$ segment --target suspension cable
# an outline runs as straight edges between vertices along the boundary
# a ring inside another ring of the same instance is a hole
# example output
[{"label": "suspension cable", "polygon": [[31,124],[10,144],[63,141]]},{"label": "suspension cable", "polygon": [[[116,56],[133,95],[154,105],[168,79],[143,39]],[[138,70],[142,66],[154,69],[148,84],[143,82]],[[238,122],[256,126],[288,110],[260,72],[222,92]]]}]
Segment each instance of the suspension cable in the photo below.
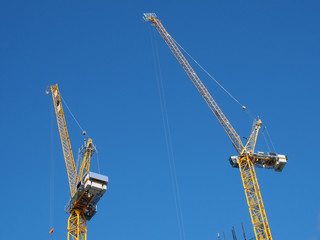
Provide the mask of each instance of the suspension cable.
[{"label": "suspension cable", "polygon": [[[240,103],[240,101],[234,97],[231,93],[224,88],[210,73],[195,60],[181,45],[171,36],[171,37],[176,44],[193,60],[209,77],[223,90],[236,102],[242,107],[242,109],[246,110],[246,106]],[[250,111],[247,113],[252,117],[250,113]]]},{"label": "suspension cable", "polygon": [[97,163],[98,170],[99,174],[101,173],[100,170],[100,166],[99,157],[98,150],[96,149]]},{"label": "suspension cable", "polygon": [[83,129],[73,114],[68,106],[66,102],[62,96],[60,92],[60,97],[67,108],[69,112],[79,127],[83,134],[84,135],[86,135],[86,131],[83,130]]},{"label": "suspension cable", "polygon": [[264,124],[264,127],[261,132],[262,132],[263,137],[269,151],[270,151],[270,147],[268,143],[267,139],[265,135],[265,132],[264,132],[266,128]]},{"label": "suspension cable", "polygon": [[268,130],[266,126],[265,127],[267,134],[268,137],[274,152],[276,152],[276,150],[270,135]]}]

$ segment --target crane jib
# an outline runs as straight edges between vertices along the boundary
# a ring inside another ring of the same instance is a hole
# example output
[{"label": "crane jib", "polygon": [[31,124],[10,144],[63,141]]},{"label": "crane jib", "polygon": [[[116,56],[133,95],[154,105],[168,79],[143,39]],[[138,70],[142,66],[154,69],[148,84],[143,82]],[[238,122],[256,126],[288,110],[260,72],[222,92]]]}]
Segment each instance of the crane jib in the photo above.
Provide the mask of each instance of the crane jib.
[{"label": "crane jib", "polygon": [[264,167],[269,164],[277,171],[281,171],[286,164],[287,158],[285,155],[281,155],[274,153],[254,153],[254,149],[261,122],[259,119],[255,124],[254,128],[246,145],[247,146],[243,146],[240,136],[237,133],[210,94],[181,52],[175,43],[175,42],[162,25],[160,21],[154,13],[145,13],[142,19],[146,22],[152,22],[171,50],[183,68],[215,115],[227,133],[233,144],[240,156],[234,156],[230,157],[230,163],[235,167],[239,167],[242,181],[245,192],[251,218],[255,234],[257,240],[272,240],[270,229],[266,215],[264,205],[262,199],[260,190],[256,176],[254,166],[256,164]]},{"label": "crane jib", "polygon": [[57,85],[55,85],[50,87],[52,94],[53,101],[57,119],[58,127],[60,135],[63,151],[64,156],[66,165],[69,182],[70,192],[72,197],[74,195],[77,183],[77,174],[73,156],[71,145],[69,138],[68,132],[65,119],[61,102],[59,90]]},{"label": "crane jib", "polygon": [[151,16],[149,19],[154,25],[157,29],[169,47],[176,57],[179,62],[186,72],[198,90],[213,112],[218,112],[218,114],[215,114],[231,140],[237,151],[240,154],[243,149],[243,144],[240,137],[236,132],[221,110],[208,91],[199,78],[178,47],[172,38],[166,31],[162,25],[159,19],[155,18]]},{"label": "crane jib", "polygon": [[80,153],[83,159],[78,176],[74,160],[70,141],[65,119],[61,99],[57,83],[56,85],[49,87],[46,91],[49,95],[49,88],[50,88],[52,95],[54,108],[55,110],[62,147],[67,170],[71,197],[65,209],[70,215],[68,219],[68,239],[79,240],[87,240],[87,220],[90,220],[94,216],[97,211],[97,204],[106,191],[108,183],[108,177],[98,174],[89,171],[90,167],[90,162],[91,156],[96,150],[90,138],[86,141]]}]

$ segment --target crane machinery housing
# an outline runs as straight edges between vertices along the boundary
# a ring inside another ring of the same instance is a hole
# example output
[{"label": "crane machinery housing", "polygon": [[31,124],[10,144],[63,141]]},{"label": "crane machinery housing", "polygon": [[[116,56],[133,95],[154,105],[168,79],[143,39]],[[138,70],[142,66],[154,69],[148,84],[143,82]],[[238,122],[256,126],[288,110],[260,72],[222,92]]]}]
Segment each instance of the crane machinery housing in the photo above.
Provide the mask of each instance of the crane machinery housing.
[{"label": "crane machinery housing", "polygon": [[51,90],[55,112],[62,145],[63,153],[66,165],[68,177],[71,196],[69,201],[65,207],[65,211],[70,214],[68,221],[68,231],[67,240],[87,240],[87,222],[97,213],[97,204],[106,191],[108,183],[108,177],[94,172],[90,172],[90,165],[91,157],[96,150],[91,138],[85,141],[84,145],[79,149],[79,156],[82,160],[79,171],[77,171],[73,156],[71,145],[65,119],[58,85],[49,86],[46,92],[48,95]]},{"label": "crane machinery housing", "polygon": [[287,162],[287,156],[275,153],[254,152],[259,130],[261,126],[262,122],[259,118],[256,118],[253,124],[253,128],[250,136],[245,146],[240,137],[215,101],[180,50],[175,41],[166,30],[163,26],[161,22],[157,17],[155,13],[143,13],[143,20],[146,22],[151,22],[156,28],[189,77],[219,121],[231,140],[239,155],[230,157],[229,161],[232,167],[239,168],[241,177],[254,230],[256,239],[259,240],[272,240],[272,237],[264,206],[254,167],[254,166],[273,169],[278,172],[282,171]]}]

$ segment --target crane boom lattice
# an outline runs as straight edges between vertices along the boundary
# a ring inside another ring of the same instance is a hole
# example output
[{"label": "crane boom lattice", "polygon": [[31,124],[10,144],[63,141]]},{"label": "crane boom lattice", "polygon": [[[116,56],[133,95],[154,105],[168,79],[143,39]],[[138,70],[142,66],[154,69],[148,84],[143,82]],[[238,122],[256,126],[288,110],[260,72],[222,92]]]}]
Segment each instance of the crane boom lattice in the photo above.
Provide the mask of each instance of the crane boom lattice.
[{"label": "crane boom lattice", "polygon": [[159,19],[157,19],[155,14],[144,14],[144,21],[151,21],[163,38],[173,53],[196,87],[219,121],[227,133],[231,140],[234,146],[238,152],[240,154],[244,147],[240,137],[235,130],[222,111],[213,98],[204,85],[178,47],[173,39],[166,30]]},{"label": "crane boom lattice", "polygon": [[244,146],[240,137],[235,130],[213,98],[210,94],[176,44],[173,38],[169,34],[163,26],[161,22],[154,13],[145,13],[142,19],[146,22],[151,22],[156,28],[179,62],[191,80],[213,112],[224,129],[227,133],[233,144],[240,156],[232,156],[229,161],[233,167],[237,167],[239,168],[245,192],[255,234],[257,240],[272,240],[271,234],[259,187],[254,168],[254,164],[261,167],[274,168],[275,170],[281,172],[286,163],[287,157],[284,155],[280,155],[273,153],[254,153],[254,149],[256,144],[257,138],[261,123],[261,119],[257,119],[254,123],[252,132],[246,145]]},{"label": "crane boom lattice", "polygon": [[[92,139],[88,139],[80,150],[80,154],[83,158],[79,174],[77,172],[74,160],[64,114],[59,91],[57,83],[56,85],[50,87],[52,95],[61,141],[65,161],[68,175],[71,197],[65,208],[65,211],[70,214],[68,220],[68,231],[67,240],[87,240],[87,220],[90,220],[94,216],[97,211],[97,204],[107,189],[108,177],[96,173],[90,172],[90,162],[92,154],[96,151],[95,147],[92,142]],[[48,90],[46,94],[50,94]]]},{"label": "crane boom lattice", "polygon": [[62,147],[63,149],[63,153],[66,165],[69,182],[70,192],[72,197],[74,195],[77,183],[77,173],[75,164],[72,151],[71,145],[67,128],[65,119],[59,91],[58,86],[59,85],[55,85],[50,87],[51,89],[54,106],[57,120],[58,127],[60,135]]}]

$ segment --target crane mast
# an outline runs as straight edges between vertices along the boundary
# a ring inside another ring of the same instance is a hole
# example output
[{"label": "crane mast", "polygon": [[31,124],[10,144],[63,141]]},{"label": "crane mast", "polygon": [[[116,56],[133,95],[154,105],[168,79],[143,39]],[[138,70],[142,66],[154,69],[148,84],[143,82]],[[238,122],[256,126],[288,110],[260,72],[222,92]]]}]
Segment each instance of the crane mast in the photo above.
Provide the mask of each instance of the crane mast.
[{"label": "crane mast", "polygon": [[286,163],[286,156],[282,155],[276,155],[260,153],[256,154],[255,155],[254,150],[258,134],[261,124],[261,120],[257,119],[253,126],[253,130],[246,145],[244,146],[240,137],[217,104],[193,69],[176,44],[173,38],[169,34],[163,26],[161,22],[154,13],[145,13],[142,19],[146,22],[151,22],[156,28],[179,62],[191,80],[213,112],[231,140],[239,155],[231,157],[229,160],[233,167],[239,167],[251,218],[255,234],[257,240],[271,240],[272,238],[259,187],[257,178],[255,173],[254,164],[255,164],[261,167],[273,168],[277,171],[281,171]]},{"label": "crane mast", "polygon": [[[79,152],[80,156],[83,158],[80,169],[78,174],[75,164],[70,141],[63,110],[58,86],[57,84],[49,87],[51,91],[59,130],[64,157],[66,165],[70,189],[71,197],[65,208],[65,211],[70,214],[68,220],[68,231],[67,240],[87,240],[87,220],[90,220],[94,216],[97,211],[97,204],[106,191],[108,182],[108,177],[96,173],[90,172],[90,163],[92,154],[96,151],[95,147],[92,142],[92,139],[89,138],[82,147]],[[47,94],[49,94],[49,90],[47,90]]]}]

